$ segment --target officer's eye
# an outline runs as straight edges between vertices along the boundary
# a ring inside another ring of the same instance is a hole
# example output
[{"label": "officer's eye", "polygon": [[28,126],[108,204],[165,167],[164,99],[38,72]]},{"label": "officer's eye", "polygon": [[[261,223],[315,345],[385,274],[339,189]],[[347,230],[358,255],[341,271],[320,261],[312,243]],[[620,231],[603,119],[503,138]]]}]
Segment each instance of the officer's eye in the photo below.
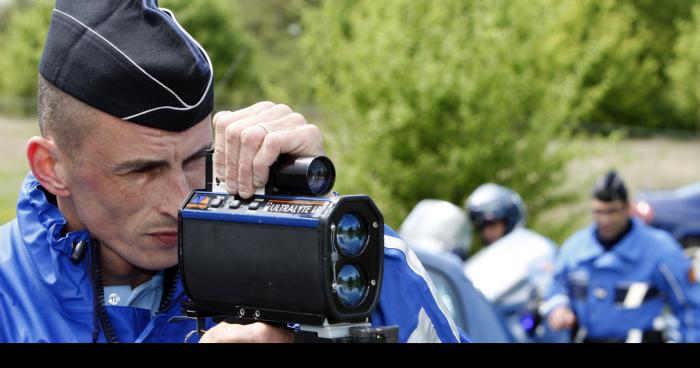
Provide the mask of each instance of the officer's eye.
[{"label": "officer's eye", "polygon": [[185,161],[183,166],[193,166],[204,165],[205,163],[205,156],[203,155],[198,155],[190,158]]},{"label": "officer's eye", "polygon": [[130,172],[136,174],[148,174],[153,173],[157,171],[162,168],[162,165],[158,164],[149,164],[136,168]]}]

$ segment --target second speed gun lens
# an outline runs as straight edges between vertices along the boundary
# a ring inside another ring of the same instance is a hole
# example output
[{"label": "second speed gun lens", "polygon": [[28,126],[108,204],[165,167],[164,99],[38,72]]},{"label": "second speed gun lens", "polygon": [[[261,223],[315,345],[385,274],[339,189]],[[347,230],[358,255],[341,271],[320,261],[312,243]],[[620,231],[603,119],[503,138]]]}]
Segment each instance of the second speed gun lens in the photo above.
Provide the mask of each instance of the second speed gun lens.
[{"label": "second speed gun lens", "polygon": [[338,275],[338,281],[337,294],[342,304],[348,307],[354,307],[360,304],[364,298],[367,289],[365,277],[358,268],[350,264],[348,264],[342,267]]}]

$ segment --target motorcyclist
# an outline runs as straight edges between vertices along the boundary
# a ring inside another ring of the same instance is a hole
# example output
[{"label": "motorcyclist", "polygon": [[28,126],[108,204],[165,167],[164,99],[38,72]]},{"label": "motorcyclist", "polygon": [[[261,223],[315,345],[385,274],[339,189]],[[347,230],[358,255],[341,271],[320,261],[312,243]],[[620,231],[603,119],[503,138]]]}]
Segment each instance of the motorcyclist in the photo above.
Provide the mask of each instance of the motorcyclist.
[{"label": "motorcyclist", "polygon": [[521,342],[546,341],[553,342],[562,342],[566,340],[566,334],[554,333],[541,324],[541,316],[537,309],[552,280],[554,259],[556,254],[555,244],[550,240],[525,227],[526,221],[526,213],[525,206],[519,194],[508,188],[492,183],[487,183],[478,187],[467,199],[465,205],[467,213],[479,236],[484,247],[465,262],[465,273],[474,283],[501,312],[517,340]]}]

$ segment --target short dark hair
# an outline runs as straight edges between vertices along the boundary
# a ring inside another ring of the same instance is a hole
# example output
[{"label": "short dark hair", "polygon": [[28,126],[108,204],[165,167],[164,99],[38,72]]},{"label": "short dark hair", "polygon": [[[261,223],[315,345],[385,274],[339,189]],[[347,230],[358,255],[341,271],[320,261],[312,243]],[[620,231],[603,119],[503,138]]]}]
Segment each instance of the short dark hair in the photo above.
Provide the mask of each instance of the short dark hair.
[{"label": "short dark hair", "polygon": [[628,193],[622,178],[615,170],[611,170],[604,175],[598,178],[595,185],[592,193],[594,198],[604,202],[612,202],[618,200],[622,201],[624,203],[628,203]]},{"label": "short dark hair", "polygon": [[84,140],[97,124],[96,120],[97,116],[95,109],[79,100],[62,91],[50,83],[39,74],[38,81],[38,99],[37,103],[38,109],[39,126],[42,136],[53,139],[57,146],[74,162],[78,162],[79,150]]}]

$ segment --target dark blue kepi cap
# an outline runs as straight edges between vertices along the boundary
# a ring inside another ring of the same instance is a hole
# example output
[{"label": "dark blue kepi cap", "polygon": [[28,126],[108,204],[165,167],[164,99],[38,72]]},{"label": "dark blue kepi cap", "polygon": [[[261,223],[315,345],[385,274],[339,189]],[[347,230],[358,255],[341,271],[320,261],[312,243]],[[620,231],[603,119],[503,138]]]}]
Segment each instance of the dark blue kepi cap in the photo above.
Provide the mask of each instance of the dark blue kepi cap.
[{"label": "dark blue kepi cap", "polygon": [[183,131],[203,120],[213,110],[213,68],[206,52],[179,24],[169,10],[159,8],[156,0],[101,1],[87,0],[57,0],[39,68],[40,74],[49,82],[70,95],[102,111],[127,121],[154,128],[171,131]]}]

